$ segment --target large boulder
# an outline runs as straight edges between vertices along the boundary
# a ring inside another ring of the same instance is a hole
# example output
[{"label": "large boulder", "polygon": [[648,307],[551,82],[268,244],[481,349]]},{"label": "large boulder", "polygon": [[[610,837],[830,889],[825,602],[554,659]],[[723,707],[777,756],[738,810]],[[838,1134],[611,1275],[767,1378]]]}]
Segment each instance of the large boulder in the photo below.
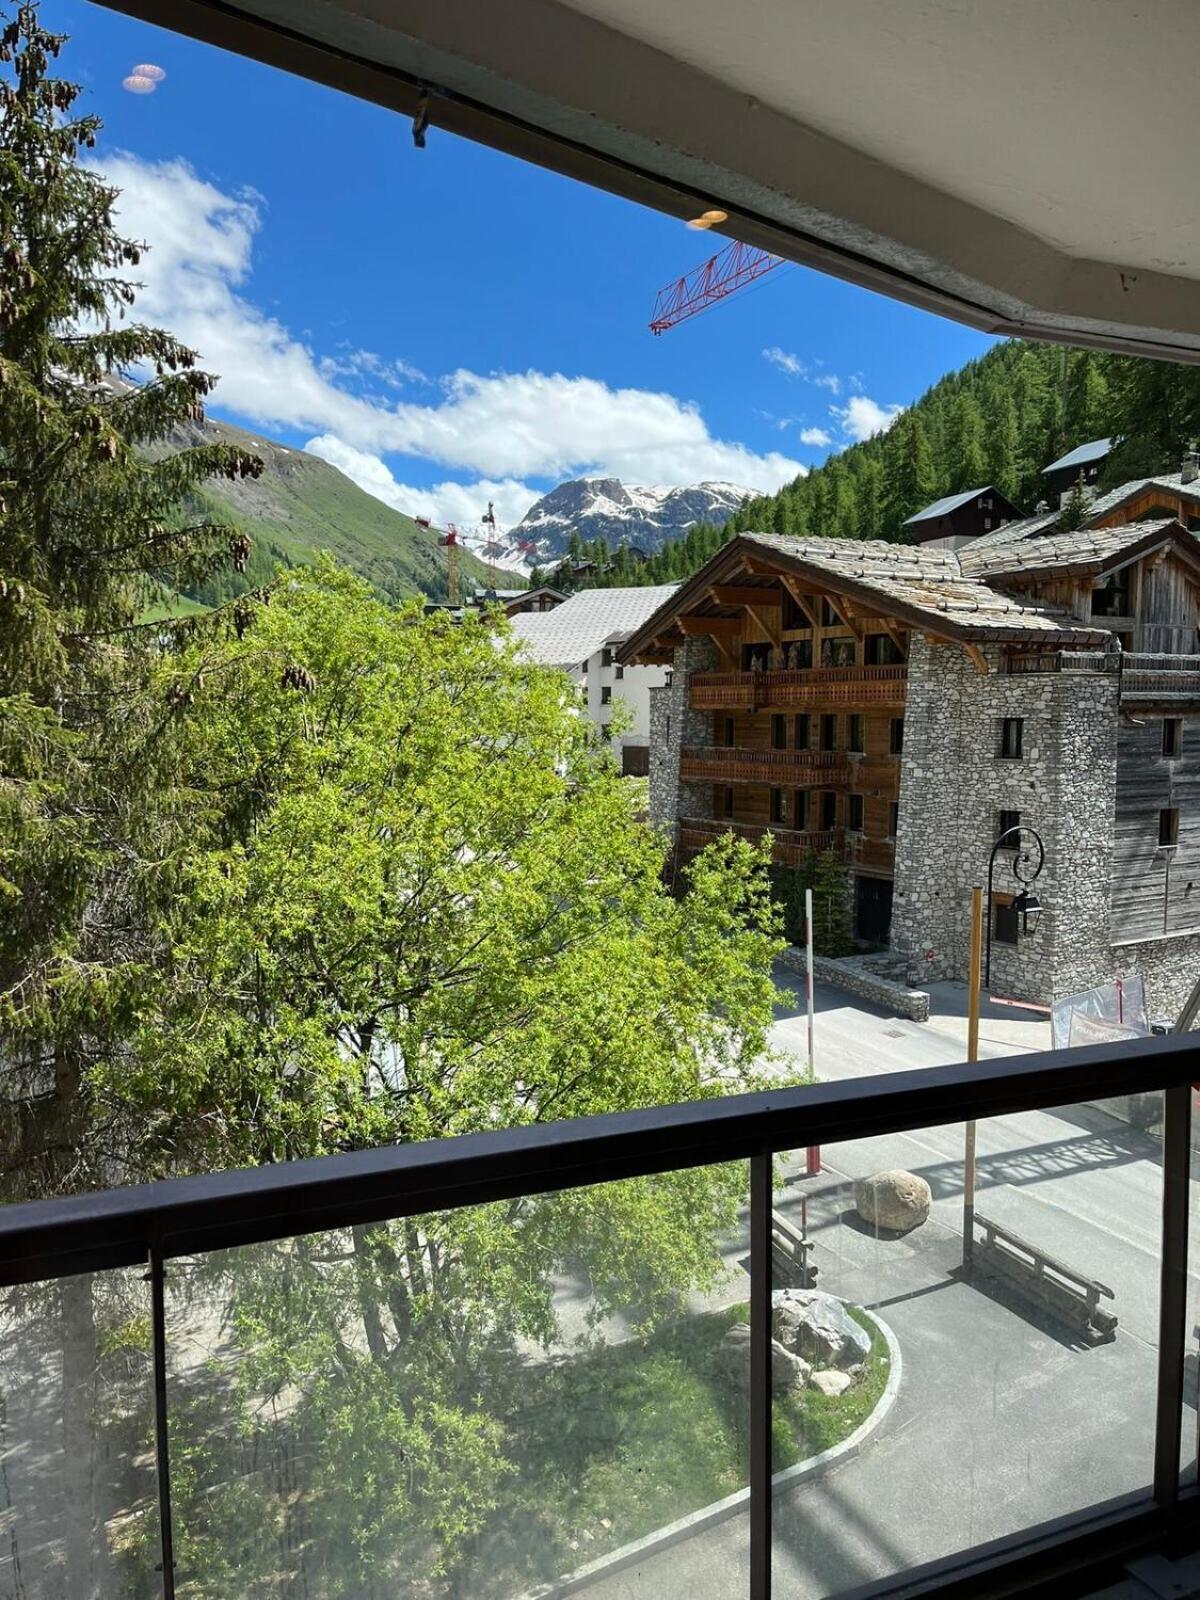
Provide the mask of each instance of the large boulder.
[{"label": "large boulder", "polygon": [[809,1387],[825,1396],[833,1398],[839,1397],[851,1386],[854,1381],[850,1374],[834,1369],[823,1369],[812,1372],[809,1381]]},{"label": "large boulder", "polygon": [[870,1335],[849,1313],[843,1303],[832,1295],[815,1290],[785,1289],[773,1292],[773,1334],[776,1341],[786,1350],[817,1367],[846,1369],[865,1360],[871,1349]]},{"label": "large boulder", "polygon": [[[806,1385],[811,1371],[811,1364],[773,1338],[771,1346],[771,1385],[773,1394],[779,1396]],[[722,1343],[720,1357],[723,1368],[742,1391],[748,1392],[750,1367],[750,1326],[739,1322],[728,1329]]]},{"label": "large boulder", "polygon": [[892,1169],[855,1181],[853,1187],[855,1207],[862,1220],[875,1227],[894,1232],[907,1232],[925,1222],[928,1216],[932,1199],[930,1187],[922,1177],[900,1169]]}]

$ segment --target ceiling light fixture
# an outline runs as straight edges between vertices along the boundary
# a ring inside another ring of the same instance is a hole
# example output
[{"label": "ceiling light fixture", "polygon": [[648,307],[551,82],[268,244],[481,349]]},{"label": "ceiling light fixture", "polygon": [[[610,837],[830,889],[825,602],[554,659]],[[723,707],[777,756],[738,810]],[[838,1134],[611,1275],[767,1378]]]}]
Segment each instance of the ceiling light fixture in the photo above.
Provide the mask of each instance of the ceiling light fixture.
[{"label": "ceiling light fixture", "polygon": [[706,212],[697,217],[687,220],[686,225],[690,228],[698,230],[706,230],[716,225],[723,223],[728,220],[728,213],[719,209],[713,209]]}]

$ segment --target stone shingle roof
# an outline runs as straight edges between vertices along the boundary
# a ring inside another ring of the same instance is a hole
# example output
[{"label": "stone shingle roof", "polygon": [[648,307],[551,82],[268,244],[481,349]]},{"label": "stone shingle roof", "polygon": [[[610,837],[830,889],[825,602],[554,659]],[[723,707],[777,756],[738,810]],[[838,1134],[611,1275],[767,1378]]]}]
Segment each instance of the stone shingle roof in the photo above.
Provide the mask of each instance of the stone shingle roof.
[{"label": "stone shingle roof", "polygon": [[1092,502],[1087,511],[1088,520],[1093,521],[1138,495],[1148,488],[1161,488],[1200,505],[1200,477],[1185,485],[1179,472],[1160,474],[1145,478],[1132,480],[1122,484]]},{"label": "stone shingle roof", "polygon": [[1168,529],[1179,527],[1174,518],[1150,522],[1132,523],[1104,529],[1090,528],[1050,533],[1042,537],[1024,538],[982,548],[982,541],[973,542],[959,552],[963,571],[975,578],[992,579],[1003,576],[1088,567],[1100,569],[1127,550]]},{"label": "stone shingle roof", "polygon": [[676,591],[678,585],[666,585],[582,590],[548,612],[520,613],[511,619],[512,634],[524,641],[527,655],[541,664],[565,667],[579,666],[607,643],[622,639],[637,629]]},{"label": "stone shingle roof", "polygon": [[822,539],[769,534],[743,534],[742,540],[781,554],[829,581],[832,589],[876,598],[884,611],[928,624],[931,630],[946,629],[963,638],[979,639],[1048,635],[1099,637],[1098,631],[1079,624],[1067,614],[1021,602],[964,573],[957,552],[878,541]]}]

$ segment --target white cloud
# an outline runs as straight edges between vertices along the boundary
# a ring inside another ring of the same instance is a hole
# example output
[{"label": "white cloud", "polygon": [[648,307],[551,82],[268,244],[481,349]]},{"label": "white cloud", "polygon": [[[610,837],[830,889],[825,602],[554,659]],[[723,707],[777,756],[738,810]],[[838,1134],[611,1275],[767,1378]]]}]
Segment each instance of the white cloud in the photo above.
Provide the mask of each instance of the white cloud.
[{"label": "white cloud", "polygon": [[400,483],[379,456],[357,449],[330,433],[310,439],[304,448],[339,469],[366,491],[408,515],[429,517],[438,527],[453,522],[471,527],[478,523],[490,500],[493,504],[498,525],[503,528],[515,527],[542,491],[514,479],[480,480],[467,484],[449,481],[421,489]]},{"label": "white cloud", "polygon": [[825,389],[835,395],[840,394],[842,386],[840,377],[832,374],[825,374],[814,377],[811,381],[817,386]]},{"label": "white cloud", "polygon": [[862,441],[878,433],[887,431],[904,408],[899,404],[882,406],[868,396],[857,394],[851,396],[844,407],[830,407],[831,414],[837,418],[844,434],[853,441]]},{"label": "white cloud", "polygon": [[779,368],[790,376],[808,377],[808,366],[797,356],[777,346],[763,348],[762,355],[767,361]]},{"label": "white cloud", "polygon": [[216,401],[265,431],[281,427],[312,433],[368,455],[404,454],[496,484],[591,474],[615,475],[635,483],[684,484],[715,478],[771,492],[797,475],[801,464],[777,451],[759,453],[740,443],[713,438],[698,406],[668,394],[630,388],[617,390],[594,378],[538,372],[480,374],[462,368],[442,380],[441,394],[429,404],[361,392],[371,379],[389,386],[409,376],[403,359],[393,354],[355,351],[320,356],[247,296],[255,237],[264,225],[264,201],[251,191],[231,196],[203,180],[183,161],[150,164],[121,153],[103,162],[103,176],[122,192],[116,208],[124,228],[151,246],[140,270],[145,286],[136,314],[145,321],[163,323],[199,352],[203,366],[221,376]]},{"label": "white cloud", "polygon": [[832,442],[832,436],[824,429],[817,427],[806,427],[801,431],[799,436],[802,443],[808,446],[821,448],[829,446]]}]

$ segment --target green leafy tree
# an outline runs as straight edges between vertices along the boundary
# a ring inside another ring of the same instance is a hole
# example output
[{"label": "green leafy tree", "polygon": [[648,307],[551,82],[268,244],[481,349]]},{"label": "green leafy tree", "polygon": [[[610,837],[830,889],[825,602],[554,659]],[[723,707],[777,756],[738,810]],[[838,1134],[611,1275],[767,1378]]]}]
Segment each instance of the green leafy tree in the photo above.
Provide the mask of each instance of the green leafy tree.
[{"label": "green leafy tree", "polygon": [[[98,1074],[103,1099],[141,1113],[147,1156],[167,1171],[425,1138],[719,1094],[753,1084],[772,1016],[771,958],[779,946],[762,853],[732,839],[700,856],[679,900],[663,887],[664,842],[636,818],[637,799],[601,751],[560,674],[528,664],[481,619],[451,623],[388,610],[360,582],[328,567],[288,576],[240,640],[197,641],[165,667],[163,692],[195,695],[190,747],[194,824],[210,844],[193,853],[163,929],[163,991],[131,1057]],[[335,1594],[415,1568],[432,1578],[460,1567],[485,1531],[511,1462],[506,1420],[518,1378],[517,1344],[558,1338],[554,1275],[584,1261],[593,1311],[645,1318],[719,1270],[716,1240],[733,1226],[745,1176],[740,1169],[716,1169],[398,1224],[316,1243],[319,1270],[295,1243],[269,1250],[219,1291],[255,1360],[242,1371],[243,1395],[301,1394],[295,1426],[331,1442],[308,1486],[329,1538],[314,1559],[339,1563]],[[220,1460],[200,1429],[187,1450],[198,1491],[185,1516],[199,1569],[224,1539]],[[206,1594],[249,1581],[220,1570]],[[369,1459],[374,1495],[351,1492]]]}]

